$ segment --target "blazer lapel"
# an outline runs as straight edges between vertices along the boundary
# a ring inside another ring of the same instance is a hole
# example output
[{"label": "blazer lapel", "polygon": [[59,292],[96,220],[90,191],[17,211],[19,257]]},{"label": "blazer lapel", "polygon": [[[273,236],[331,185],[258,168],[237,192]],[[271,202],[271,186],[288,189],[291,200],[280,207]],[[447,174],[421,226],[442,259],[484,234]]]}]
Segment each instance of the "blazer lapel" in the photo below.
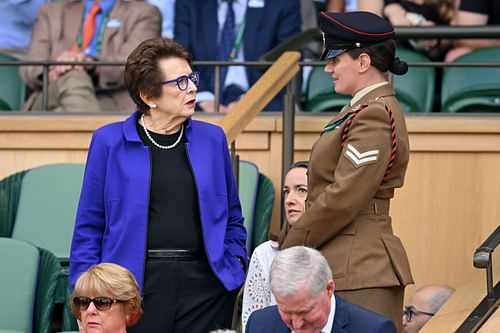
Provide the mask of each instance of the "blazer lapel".
[{"label": "blazer lapel", "polygon": [[334,320],[332,329],[332,333],[349,333],[348,328],[349,321],[348,318],[348,310],[345,301],[344,301],[339,297],[335,296],[336,306]]},{"label": "blazer lapel", "polygon": [[[55,48],[62,48],[62,50],[69,50],[77,39],[78,34],[82,23],[83,9],[83,2],[76,2],[72,3],[68,3],[68,5],[64,7],[61,22],[63,22],[60,28],[60,35],[58,39],[55,40],[61,40],[63,45],[55,46]],[[58,50],[56,56],[60,53]]]}]

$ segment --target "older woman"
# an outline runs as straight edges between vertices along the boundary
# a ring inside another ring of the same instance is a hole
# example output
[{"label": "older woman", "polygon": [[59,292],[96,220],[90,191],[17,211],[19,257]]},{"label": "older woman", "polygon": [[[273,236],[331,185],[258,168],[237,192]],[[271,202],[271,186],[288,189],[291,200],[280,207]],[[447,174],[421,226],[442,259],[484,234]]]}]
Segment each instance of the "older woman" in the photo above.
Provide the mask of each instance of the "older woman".
[{"label": "older woman", "polygon": [[86,333],[94,332],[107,333],[122,333],[126,332],[126,326],[133,326],[140,318],[142,313],[141,300],[137,283],[133,275],[126,269],[121,266],[110,263],[101,263],[90,268],[85,272],[81,274],[76,283],[71,298],[71,307],[73,314],[77,317],[80,322],[81,330]]},{"label": "older woman", "polygon": [[119,263],[129,269],[136,277],[144,297],[144,315],[131,332],[206,332],[221,327],[230,327],[236,294],[244,280],[247,257],[245,247],[246,235],[225,136],[220,127],[191,119],[195,108],[198,74],[190,68],[191,57],[184,47],[172,40],[164,38],[154,38],[143,42],[129,55],[125,70],[125,83],[138,110],[124,121],[103,126],[94,133],[90,146],[74,232],[70,263],[70,276],[72,285],[80,273],[92,265],[103,261]]},{"label": "older woman", "polygon": [[336,92],[352,96],[350,103],[326,125],[311,151],[308,178],[308,198],[305,212],[289,231],[280,235],[280,244],[282,248],[300,245],[313,247],[321,251],[331,266],[337,294],[349,301],[363,306],[391,318],[396,325],[400,325],[405,286],[413,282],[407,257],[400,239],[394,235],[389,210],[390,202],[395,189],[402,186],[409,159],[409,143],[404,114],[388,79],[389,72],[401,75],[407,72],[407,65],[395,57],[394,31],[390,23],[375,14],[367,12],[333,13],[321,12],[318,20],[324,37],[324,51],[320,59],[326,61],[325,70],[331,77]]},{"label": "older woman", "polygon": [[[267,306],[276,304],[275,299],[271,292],[269,285],[269,275],[272,261],[279,252],[278,243],[272,240],[269,240],[256,247],[252,255],[249,266],[244,290],[242,306],[242,331],[245,331],[247,321],[253,311],[263,308]],[[305,201],[308,193],[307,180],[307,175],[308,161],[301,161],[293,163],[285,176],[283,190],[284,214],[285,220],[290,227],[300,218],[304,211],[305,207]]]}]

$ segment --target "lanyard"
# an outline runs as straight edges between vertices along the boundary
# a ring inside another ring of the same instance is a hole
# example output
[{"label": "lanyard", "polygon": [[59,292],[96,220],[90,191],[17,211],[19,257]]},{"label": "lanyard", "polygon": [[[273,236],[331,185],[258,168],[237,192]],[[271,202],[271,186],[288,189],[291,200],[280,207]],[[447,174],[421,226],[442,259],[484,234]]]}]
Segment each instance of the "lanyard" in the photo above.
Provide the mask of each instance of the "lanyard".
[{"label": "lanyard", "polygon": [[238,29],[236,37],[233,44],[233,47],[229,56],[230,60],[232,60],[236,58],[241,46],[243,36],[245,28],[246,22],[246,17],[244,17]]},{"label": "lanyard", "polygon": [[[96,49],[96,54],[99,54],[101,49],[103,36],[109,19],[109,11],[103,18],[99,27],[98,31]],[[79,52],[80,51],[84,51],[86,50],[81,50],[83,42],[83,23],[85,19],[84,17],[82,21],[82,22],[77,39],[77,44]],[[88,47],[91,47],[89,46],[93,43],[90,43]],[[93,39],[96,36],[94,35]]]}]

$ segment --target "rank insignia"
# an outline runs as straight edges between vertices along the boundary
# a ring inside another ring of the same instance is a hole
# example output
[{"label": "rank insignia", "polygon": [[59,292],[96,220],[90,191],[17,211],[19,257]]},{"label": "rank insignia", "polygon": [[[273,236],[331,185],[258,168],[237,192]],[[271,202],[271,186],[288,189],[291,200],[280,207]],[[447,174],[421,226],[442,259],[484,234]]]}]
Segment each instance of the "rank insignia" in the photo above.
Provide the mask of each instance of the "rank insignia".
[{"label": "rank insignia", "polygon": [[363,152],[358,151],[352,144],[348,144],[345,152],[345,156],[351,161],[356,168],[369,164],[374,163],[378,160],[379,150],[377,149],[370,150]]}]

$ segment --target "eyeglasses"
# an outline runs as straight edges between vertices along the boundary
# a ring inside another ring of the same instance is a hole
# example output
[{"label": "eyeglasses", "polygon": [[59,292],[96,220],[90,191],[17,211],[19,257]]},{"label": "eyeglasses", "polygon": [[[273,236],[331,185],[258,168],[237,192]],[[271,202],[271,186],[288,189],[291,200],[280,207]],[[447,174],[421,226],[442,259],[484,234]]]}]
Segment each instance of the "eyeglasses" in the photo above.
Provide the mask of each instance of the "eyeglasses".
[{"label": "eyeglasses", "polygon": [[194,83],[195,86],[198,86],[199,80],[199,72],[192,72],[191,74],[179,76],[178,78],[171,80],[162,81],[161,84],[165,84],[176,83],[179,90],[184,91],[188,88],[188,84],[189,80]]},{"label": "eyeglasses", "polygon": [[403,313],[406,318],[407,321],[410,322],[414,314],[415,315],[425,315],[432,316],[436,313],[431,313],[417,310],[417,309],[412,306],[405,306]]},{"label": "eyeglasses", "polygon": [[87,310],[90,305],[90,303],[94,303],[94,306],[100,311],[106,311],[110,309],[112,305],[112,304],[117,303],[124,302],[124,301],[112,299],[112,298],[104,296],[100,296],[100,297],[93,298],[85,297],[76,297],[73,299],[73,303],[82,311],[83,311]]}]

